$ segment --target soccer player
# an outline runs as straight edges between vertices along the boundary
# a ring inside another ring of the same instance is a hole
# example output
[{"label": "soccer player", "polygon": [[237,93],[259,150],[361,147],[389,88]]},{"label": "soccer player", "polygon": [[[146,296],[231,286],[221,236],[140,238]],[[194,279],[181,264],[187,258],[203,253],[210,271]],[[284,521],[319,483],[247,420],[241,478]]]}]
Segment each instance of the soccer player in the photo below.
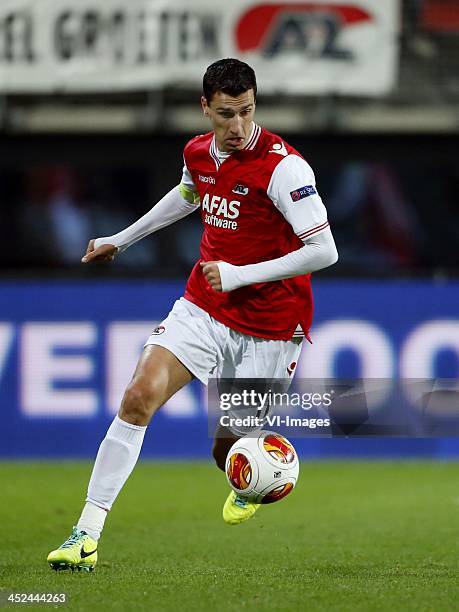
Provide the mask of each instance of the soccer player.
[{"label": "soccer player", "polygon": [[[85,506],[73,532],[63,545],[49,554],[48,562],[53,569],[93,569],[97,561],[97,545],[107,514],[137,461],[146,429],[154,413],[175,393],[195,377],[207,385],[208,378],[285,378],[292,375],[299,356],[303,339],[308,336],[313,310],[310,274],[337,261],[337,253],[324,206],[318,193],[312,169],[297,151],[278,136],[262,128],[254,122],[257,88],[255,74],[251,67],[237,59],[223,59],[210,65],[204,76],[201,103],[204,115],[210,119],[212,132],[192,138],[185,147],[182,180],[139,220],[118,234],[90,241],[83,262],[108,261],[140,239],[198,210],[204,226],[199,260],[190,274],[183,297],[175,303],[170,313],[148,338],[132,379],[125,392],[120,409],[100,446],[90,480]],[[227,524],[239,524],[253,515],[259,506],[231,491],[224,505],[223,518]],[[224,471],[226,456],[236,436],[220,429],[214,441],[213,455],[219,468]]]}]

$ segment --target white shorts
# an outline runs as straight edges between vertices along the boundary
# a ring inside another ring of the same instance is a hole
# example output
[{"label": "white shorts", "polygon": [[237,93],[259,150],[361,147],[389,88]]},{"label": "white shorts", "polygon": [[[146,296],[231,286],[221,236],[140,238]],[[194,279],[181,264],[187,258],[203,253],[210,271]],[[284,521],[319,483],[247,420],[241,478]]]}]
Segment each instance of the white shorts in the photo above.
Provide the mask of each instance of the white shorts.
[{"label": "white shorts", "polygon": [[234,330],[216,320],[205,311],[184,298],[180,298],[174,305],[168,316],[154,331],[144,345],[158,345],[166,348],[175,355],[196,378],[207,385],[210,378],[246,378],[287,379],[292,377],[301,351],[302,339],[286,340],[273,340],[250,336]]}]

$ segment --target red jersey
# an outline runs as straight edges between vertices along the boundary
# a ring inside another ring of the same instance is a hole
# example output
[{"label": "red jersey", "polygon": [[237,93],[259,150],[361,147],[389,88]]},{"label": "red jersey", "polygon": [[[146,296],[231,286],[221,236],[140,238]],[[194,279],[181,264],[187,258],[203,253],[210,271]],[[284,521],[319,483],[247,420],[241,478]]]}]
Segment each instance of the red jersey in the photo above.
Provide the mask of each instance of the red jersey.
[{"label": "red jersey", "polygon": [[[290,340],[300,324],[305,335],[308,334],[313,314],[313,300],[309,274],[278,281],[261,283],[245,286],[226,293],[213,290],[202,273],[200,261],[224,261],[237,266],[257,263],[277,258],[303,247],[302,239],[316,231],[306,227],[296,233],[284,214],[275,205],[268,193],[274,170],[286,156],[302,156],[279,137],[255,125],[250,138],[244,149],[233,153],[220,163],[213,132],[193,138],[185,145],[184,158],[186,167],[200,196],[201,215],[204,228],[200,251],[200,259],[193,268],[186,286],[185,297],[225,325],[246,334],[269,339]],[[299,184],[296,191],[290,193],[293,207],[295,200],[316,192],[313,186]],[[314,226],[320,230],[325,224],[322,220]],[[299,196],[306,189],[310,192]]]}]

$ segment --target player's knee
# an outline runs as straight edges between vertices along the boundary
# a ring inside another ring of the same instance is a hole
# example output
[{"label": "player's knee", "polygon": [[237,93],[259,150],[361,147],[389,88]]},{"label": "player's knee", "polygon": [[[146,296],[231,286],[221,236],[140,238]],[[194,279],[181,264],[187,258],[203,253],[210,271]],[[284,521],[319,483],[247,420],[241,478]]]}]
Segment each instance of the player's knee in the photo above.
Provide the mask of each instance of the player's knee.
[{"label": "player's knee", "polygon": [[128,386],[124,394],[120,411],[120,417],[125,419],[132,424],[141,425],[146,425],[149,421],[154,413],[162,404],[163,390],[163,385],[158,381],[145,380],[142,378],[134,378]]}]

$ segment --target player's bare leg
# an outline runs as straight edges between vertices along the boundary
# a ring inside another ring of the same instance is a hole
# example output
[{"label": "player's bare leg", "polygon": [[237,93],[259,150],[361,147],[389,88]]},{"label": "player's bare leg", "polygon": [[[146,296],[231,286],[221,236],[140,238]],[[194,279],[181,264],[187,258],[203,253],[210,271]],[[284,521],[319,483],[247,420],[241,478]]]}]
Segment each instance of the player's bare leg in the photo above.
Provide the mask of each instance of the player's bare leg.
[{"label": "player's bare leg", "polygon": [[150,345],[144,349],[133,377],[125,392],[120,409],[100,446],[91,477],[85,506],[77,525],[68,539],[61,547],[51,552],[48,557],[48,562],[53,569],[73,569],[92,571],[97,562],[97,541],[103,528],[106,516],[117,496],[133,469],[139,456],[146,428],[155,412],[173,395],[194,378],[191,373],[168,349],[155,345]]},{"label": "player's bare leg", "polygon": [[193,375],[172,352],[165,348],[157,345],[149,345],[144,350],[140,358],[132,379],[125,392],[118,415],[122,420],[133,425],[142,426],[147,426],[155,412],[179,390],[193,379]]},{"label": "player's bare leg", "polygon": [[[233,491],[231,491],[223,507],[223,519],[227,524],[236,525],[246,521],[253,516],[260,505],[249,501],[242,496],[238,495]],[[217,465],[221,470],[225,471],[226,458],[232,446],[239,437],[233,434],[228,428],[218,425],[215,433],[212,453]]]},{"label": "player's bare leg", "polygon": [[225,472],[226,458],[231,447],[239,437],[234,434],[227,428],[219,424],[216,429],[214,436],[212,451],[212,454],[218,468]]}]

